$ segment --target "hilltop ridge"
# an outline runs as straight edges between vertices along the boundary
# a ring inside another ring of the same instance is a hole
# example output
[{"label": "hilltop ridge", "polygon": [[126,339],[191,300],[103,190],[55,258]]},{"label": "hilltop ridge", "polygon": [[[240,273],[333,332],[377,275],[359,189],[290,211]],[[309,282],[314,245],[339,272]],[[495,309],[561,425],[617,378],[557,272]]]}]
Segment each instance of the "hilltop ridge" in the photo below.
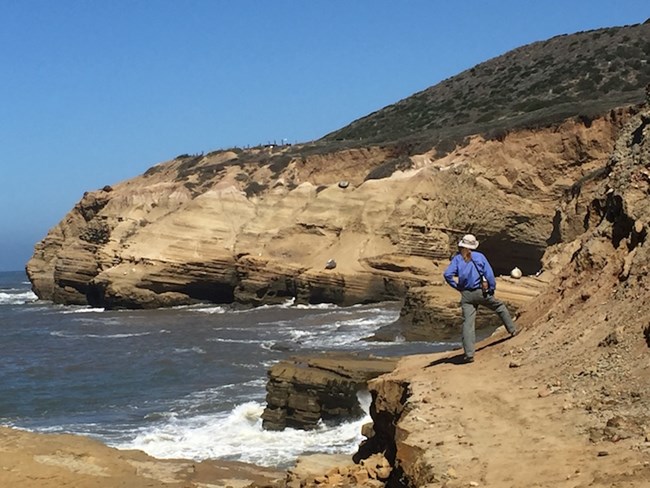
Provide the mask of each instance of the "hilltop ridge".
[{"label": "hilltop ridge", "polygon": [[619,106],[643,101],[643,89],[650,81],[650,21],[642,24],[622,27],[613,27],[562,35],[520,47],[486,61],[398,102],[359,119],[344,127],[325,136],[322,141],[337,141],[385,143],[406,139],[425,144],[442,144],[448,146],[471,134],[486,133],[558,122],[570,116],[582,116],[589,117]]}]

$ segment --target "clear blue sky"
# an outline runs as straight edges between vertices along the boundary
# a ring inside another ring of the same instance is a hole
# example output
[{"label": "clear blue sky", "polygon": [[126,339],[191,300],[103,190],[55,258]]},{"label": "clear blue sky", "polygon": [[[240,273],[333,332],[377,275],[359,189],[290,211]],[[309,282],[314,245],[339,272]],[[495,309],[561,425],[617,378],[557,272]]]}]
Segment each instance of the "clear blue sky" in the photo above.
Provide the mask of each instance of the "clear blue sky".
[{"label": "clear blue sky", "polygon": [[152,165],[179,155],[286,139],[297,143],[316,139],[360,117],[424,89],[467,68],[519,46],[557,35],[602,27],[641,23],[650,17],[650,4],[647,0],[453,1],[401,0],[0,0],[0,271],[22,269],[32,253],[34,244],[47,234],[86,192],[139,175]]}]

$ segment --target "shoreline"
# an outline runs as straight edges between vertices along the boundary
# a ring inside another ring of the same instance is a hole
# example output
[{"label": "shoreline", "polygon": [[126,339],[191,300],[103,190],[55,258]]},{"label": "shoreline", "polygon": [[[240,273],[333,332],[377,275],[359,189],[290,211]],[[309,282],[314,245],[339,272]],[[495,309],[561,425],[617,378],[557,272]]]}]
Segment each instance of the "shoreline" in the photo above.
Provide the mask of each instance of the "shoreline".
[{"label": "shoreline", "polygon": [[[588,434],[595,425],[593,416],[581,408],[577,399],[579,393],[558,382],[553,383],[545,365],[521,360],[522,351],[527,351],[540,331],[525,329],[517,338],[506,339],[501,330],[477,344],[477,362],[470,365],[459,364],[459,351],[404,356],[394,371],[369,382],[383,407],[396,412],[400,435],[395,437],[399,469],[420,474],[411,480],[416,486],[457,488],[469,486],[536,486],[540,487],[643,488],[650,477],[650,440],[634,436],[617,439],[596,439]],[[57,488],[68,484],[77,488],[126,486],[140,488],[153,486],[187,488],[295,486],[334,487],[345,481],[350,486],[383,486],[394,467],[376,454],[370,457],[379,467],[372,467],[363,460],[353,463],[353,455],[319,454],[302,456],[288,469],[267,468],[235,461],[172,459],[158,459],[140,451],[111,448],[96,440],[81,435],[37,433],[0,425],[0,485],[21,488]],[[410,395],[401,408],[390,402],[392,385],[408,388]],[[513,462],[524,469],[512,470]]]},{"label": "shoreline", "polygon": [[170,459],[158,459],[136,450],[122,450],[109,447],[99,441],[81,435],[36,433],[8,427],[0,426],[0,485],[24,488],[57,488],[70,485],[77,488],[125,486],[136,488],[155,486],[175,487],[224,486],[242,487],[252,483],[263,485],[276,482],[285,476],[283,471],[237,462],[209,460],[198,462],[192,460]]}]

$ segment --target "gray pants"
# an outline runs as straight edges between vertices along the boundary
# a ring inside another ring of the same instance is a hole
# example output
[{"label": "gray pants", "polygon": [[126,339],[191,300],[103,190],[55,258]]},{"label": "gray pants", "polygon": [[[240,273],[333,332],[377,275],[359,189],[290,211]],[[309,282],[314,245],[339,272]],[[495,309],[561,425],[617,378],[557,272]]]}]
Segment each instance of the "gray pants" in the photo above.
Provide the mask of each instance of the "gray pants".
[{"label": "gray pants", "polygon": [[493,296],[484,297],[481,289],[470,291],[466,290],[461,292],[461,306],[463,317],[462,338],[463,348],[467,357],[473,357],[475,352],[475,324],[476,312],[479,305],[485,306],[497,313],[510,335],[515,332],[516,328],[507,308],[504,303],[498,300]]}]

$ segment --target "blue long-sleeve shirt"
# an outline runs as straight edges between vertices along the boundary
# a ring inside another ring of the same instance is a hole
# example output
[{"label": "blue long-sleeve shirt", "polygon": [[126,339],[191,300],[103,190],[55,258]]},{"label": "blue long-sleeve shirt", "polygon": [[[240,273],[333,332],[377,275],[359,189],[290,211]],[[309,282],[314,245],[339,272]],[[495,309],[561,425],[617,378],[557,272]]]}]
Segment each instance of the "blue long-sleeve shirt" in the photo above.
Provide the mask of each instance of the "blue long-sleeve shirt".
[{"label": "blue long-sleeve shirt", "polygon": [[[481,253],[477,251],[471,251],[471,261],[466,262],[459,252],[455,255],[446,269],[443,275],[446,281],[451,287],[460,291],[477,289],[481,287],[480,280],[480,276],[477,270],[477,267],[486,278],[490,289],[494,290],[496,287],[496,282],[494,273],[486,257]],[[456,277],[457,281],[453,279]]]}]

